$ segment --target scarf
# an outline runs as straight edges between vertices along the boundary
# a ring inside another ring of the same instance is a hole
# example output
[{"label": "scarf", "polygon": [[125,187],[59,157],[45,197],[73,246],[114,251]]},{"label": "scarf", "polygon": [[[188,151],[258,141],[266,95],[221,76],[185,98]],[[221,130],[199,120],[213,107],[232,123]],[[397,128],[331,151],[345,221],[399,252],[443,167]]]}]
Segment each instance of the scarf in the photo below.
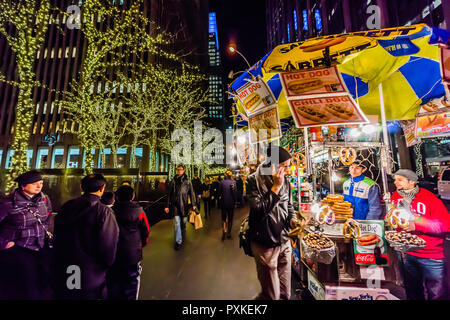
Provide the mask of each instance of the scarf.
[{"label": "scarf", "polygon": [[409,190],[397,190],[399,194],[403,199],[403,207],[410,209],[411,204],[415,197],[419,191],[419,187],[416,185],[413,189]]}]

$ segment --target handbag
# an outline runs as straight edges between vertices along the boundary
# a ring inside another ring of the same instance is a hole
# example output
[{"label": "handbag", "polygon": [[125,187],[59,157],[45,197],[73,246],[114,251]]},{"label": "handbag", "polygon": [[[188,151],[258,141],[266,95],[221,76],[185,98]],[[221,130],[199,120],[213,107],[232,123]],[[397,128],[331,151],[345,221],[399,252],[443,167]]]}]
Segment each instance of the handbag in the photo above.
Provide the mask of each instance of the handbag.
[{"label": "handbag", "polygon": [[202,197],[203,198],[209,198],[210,196],[210,191],[209,190],[205,190],[204,192],[203,190]]},{"label": "handbag", "polygon": [[194,225],[196,230],[202,228],[203,226],[203,225],[202,221],[201,216],[200,214],[196,214],[195,217],[195,221]]}]

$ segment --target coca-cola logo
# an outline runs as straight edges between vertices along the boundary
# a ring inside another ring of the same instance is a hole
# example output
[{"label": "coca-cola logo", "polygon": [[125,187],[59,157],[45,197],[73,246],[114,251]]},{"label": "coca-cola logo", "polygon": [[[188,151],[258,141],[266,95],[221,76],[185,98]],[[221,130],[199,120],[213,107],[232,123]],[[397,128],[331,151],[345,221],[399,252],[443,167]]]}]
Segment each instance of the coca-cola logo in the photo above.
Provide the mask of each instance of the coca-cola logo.
[{"label": "coca-cola logo", "polygon": [[359,263],[375,263],[375,257],[374,255],[366,254],[357,254],[355,257],[356,262]]}]

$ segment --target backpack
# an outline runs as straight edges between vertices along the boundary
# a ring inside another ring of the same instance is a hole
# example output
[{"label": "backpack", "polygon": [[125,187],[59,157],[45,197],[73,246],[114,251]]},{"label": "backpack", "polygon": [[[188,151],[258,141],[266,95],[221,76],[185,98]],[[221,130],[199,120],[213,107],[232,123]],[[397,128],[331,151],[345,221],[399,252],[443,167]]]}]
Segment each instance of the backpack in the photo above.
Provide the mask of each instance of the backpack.
[{"label": "backpack", "polygon": [[245,254],[251,257],[253,257],[254,256],[251,249],[250,241],[249,220],[249,216],[247,216],[241,223],[240,227],[239,238],[239,247],[243,249]]}]

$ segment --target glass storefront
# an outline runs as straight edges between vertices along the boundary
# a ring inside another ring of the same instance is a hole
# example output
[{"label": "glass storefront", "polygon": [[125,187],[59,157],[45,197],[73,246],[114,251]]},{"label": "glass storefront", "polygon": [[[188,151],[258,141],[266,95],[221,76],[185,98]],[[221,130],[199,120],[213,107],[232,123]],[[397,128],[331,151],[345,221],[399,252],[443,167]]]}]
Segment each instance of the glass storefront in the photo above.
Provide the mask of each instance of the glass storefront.
[{"label": "glass storefront", "polygon": [[117,166],[118,168],[122,168],[126,167],[127,153],[127,148],[119,148],[117,151]]},{"label": "glass storefront", "polygon": [[51,168],[61,169],[64,168],[63,158],[64,154],[64,147],[54,147],[53,150],[51,165]]},{"label": "glass storefront", "polygon": [[36,160],[36,164],[35,168],[38,169],[45,169],[46,167],[48,156],[49,151],[48,148],[44,147],[40,147],[42,148],[38,148]]},{"label": "glass storefront", "polygon": [[67,163],[66,167],[69,168],[79,168],[79,163],[81,162],[80,149],[79,147],[69,147],[67,159]]}]

